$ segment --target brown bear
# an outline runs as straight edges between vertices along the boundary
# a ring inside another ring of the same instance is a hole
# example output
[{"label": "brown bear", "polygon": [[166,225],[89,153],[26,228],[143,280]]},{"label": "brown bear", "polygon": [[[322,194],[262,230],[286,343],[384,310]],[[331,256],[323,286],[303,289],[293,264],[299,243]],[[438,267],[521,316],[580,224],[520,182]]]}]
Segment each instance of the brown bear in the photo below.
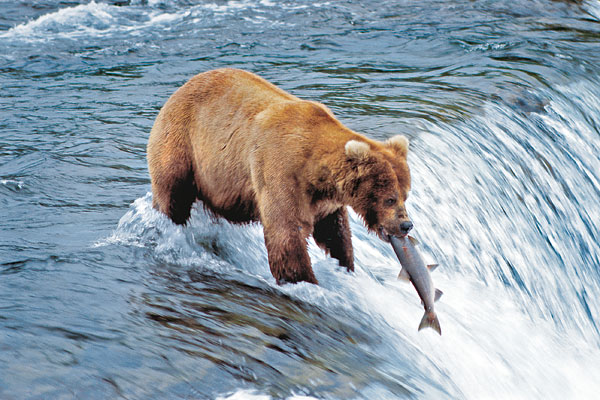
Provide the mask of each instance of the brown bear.
[{"label": "brown bear", "polygon": [[405,236],[412,227],[404,206],[410,187],[410,175],[407,163],[408,139],[398,135],[383,143],[372,140],[349,129],[337,120],[329,109],[320,103],[299,99],[250,72],[227,68],[204,72],[193,77],[173,94],[159,112],[149,138],[147,153],[153,196],[153,206],[179,225],[187,222],[193,202],[198,199],[213,213],[235,223],[258,221],[263,225],[270,269],[277,283],[306,281],[317,284],[307,250],[307,238],[312,235],[316,243],[350,271],[354,270],[353,249],[346,205],[352,207],[364,220],[369,230],[377,233],[384,240],[390,235]]}]

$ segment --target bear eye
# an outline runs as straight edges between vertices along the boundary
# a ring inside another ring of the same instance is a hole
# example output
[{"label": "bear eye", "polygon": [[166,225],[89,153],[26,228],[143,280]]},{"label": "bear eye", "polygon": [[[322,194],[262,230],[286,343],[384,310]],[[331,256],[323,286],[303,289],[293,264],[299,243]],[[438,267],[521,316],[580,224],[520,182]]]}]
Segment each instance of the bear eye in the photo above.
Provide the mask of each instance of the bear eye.
[{"label": "bear eye", "polygon": [[397,200],[396,198],[389,198],[385,200],[384,204],[387,206],[394,206],[396,204]]}]

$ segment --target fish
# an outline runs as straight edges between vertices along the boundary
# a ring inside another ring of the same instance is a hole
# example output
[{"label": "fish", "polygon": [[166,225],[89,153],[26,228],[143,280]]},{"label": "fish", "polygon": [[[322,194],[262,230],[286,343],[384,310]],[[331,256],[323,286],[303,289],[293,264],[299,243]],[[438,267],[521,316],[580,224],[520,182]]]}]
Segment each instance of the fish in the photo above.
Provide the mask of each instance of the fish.
[{"label": "fish", "polygon": [[437,268],[437,264],[430,265],[426,265],[416,247],[418,241],[410,236],[406,235],[403,237],[389,236],[390,242],[402,266],[398,279],[410,281],[415,288],[422,301],[425,311],[418,328],[419,331],[428,327],[433,329],[441,336],[441,330],[440,324],[434,309],[434,303],[442,296],[443,292],[435,288],[429,273]]}]

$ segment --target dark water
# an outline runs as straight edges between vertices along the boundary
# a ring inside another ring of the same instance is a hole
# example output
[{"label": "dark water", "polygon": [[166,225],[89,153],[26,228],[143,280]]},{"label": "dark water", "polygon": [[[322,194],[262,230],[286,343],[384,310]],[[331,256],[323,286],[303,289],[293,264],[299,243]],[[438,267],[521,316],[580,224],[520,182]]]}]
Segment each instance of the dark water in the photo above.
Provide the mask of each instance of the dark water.
[{"label": "dark water", "polygon": [[[600,390],[600,5],[597,1],[331,1],[323,2],[289,1],[15,1],[0,0],[0,399],[212,399],[216,398],[439,399],[594,399]],[[152,209],[144,147],[154,118],[167,97],[193,74],[225,65],[251,70],[301,97],[325,102],[348,127],[380,140],[401,132],[410,137],[413,189],[408,206],[426,259],[440,264],[433,281],[446,293],[437,306],[444,336],[416,329],[423,312],[413,287],[395,281],[399,266],[390,247],[367,233],[357,218],[352,221],[357,273],[347,274],[311,244],[310,250],[320,287],[303,284],[278,287],[269,273],[260,226],[239,227],[212,220],[197,208],[188,227],[176,227]]]}]

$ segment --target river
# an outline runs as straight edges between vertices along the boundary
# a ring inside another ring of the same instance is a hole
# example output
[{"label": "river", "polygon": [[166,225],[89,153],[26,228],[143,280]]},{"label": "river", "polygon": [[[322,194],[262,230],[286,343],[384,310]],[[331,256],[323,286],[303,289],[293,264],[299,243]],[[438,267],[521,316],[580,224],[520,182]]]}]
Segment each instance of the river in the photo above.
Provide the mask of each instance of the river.
[{"label": "river", "polygon": [[[0,399],[596,399],[600,389],[600,5],[599,1],[420,1],[132,0],[108,1],[0,1]],[[210,217],[196,204],[189,225],[179,228],[153,209],[145,147],[154,118],[172,92],[196,73],[225,66],[251,70],[297,96],[325,103],[345,125],[380,141],[399,133],[409,136],[413,186],[407,205],[425,259],[440,265],[431,277],[444,294],[436,306],[443,333],[416,330],[423,311],[413,287],[396,279],[400,267],[390,246],[368,232],[356,214],[351,214],[356,271],[350,275],[311,243],[309,250],[319,284],[277,285],[270,274],[260,225],[236,226]]]}]

